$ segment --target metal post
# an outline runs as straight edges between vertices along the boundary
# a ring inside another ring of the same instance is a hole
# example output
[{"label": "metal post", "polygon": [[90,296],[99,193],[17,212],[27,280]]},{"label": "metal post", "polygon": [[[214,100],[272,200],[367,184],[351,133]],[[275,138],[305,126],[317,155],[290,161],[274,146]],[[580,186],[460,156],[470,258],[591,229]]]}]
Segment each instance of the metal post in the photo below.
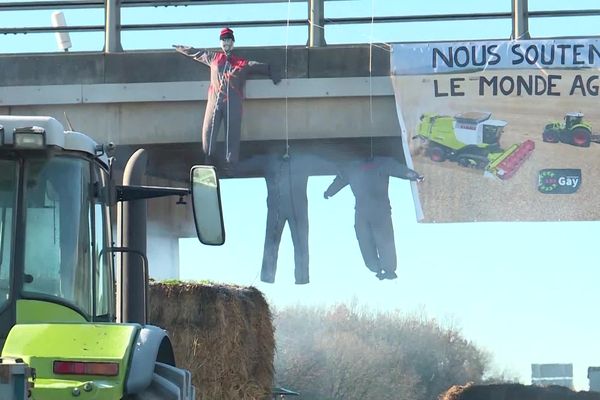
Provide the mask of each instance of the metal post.
[{"label": "metal post", "polygon": [[[123,290],[120,294],[121,306],[121,322],[127,322],[146,323],[147,275],[147,267],[146,260],[138,255],[129,253],[125,253],[120,256],[121,264],[119,274],[121,279],[117,286]],[[118,216],[118,225],[121,230],[118,242],[121,246],[142,254],[146,254],[146,224],[147,214],[146,199],[134,200],[119,203],[120,209]],[[139,149],[131,156],[126,165],[123,177],[123,185],[141,185],[146,169],[147,157],[143,149]]]},{"label": "metal post", "polygon": [[516,40],[514,39],[525,40],[530,39],[530,36],[528,26],[528,0],[512,0],[512,24],[513,26],[511,39]]},{"label": "metal post", "polygon": [[121,44],[121,21],[120,16],[121,0],[105,0],[105,41],[104,52],[107,53],[122,52],[123,50]]},{"label": "metal post", "polygon": [[308,47],[322,47],[326,45],[324,27],[325,23],[324,10],[324,0],[308,0],[309,11],[309,30]]}]

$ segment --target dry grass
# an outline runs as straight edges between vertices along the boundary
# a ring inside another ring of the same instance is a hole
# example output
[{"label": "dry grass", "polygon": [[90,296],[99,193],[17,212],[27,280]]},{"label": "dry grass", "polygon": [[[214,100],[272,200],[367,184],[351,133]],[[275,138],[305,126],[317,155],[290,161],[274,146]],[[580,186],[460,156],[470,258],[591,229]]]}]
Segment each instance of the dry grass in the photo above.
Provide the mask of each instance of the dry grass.
[{"label": "dry grass", "polygon": [[447,390],[447,391],[443,393],[439,396],[439,400],[460,400],[460,397],[462,393],[470,387],[473,386],[473,383],[468,383],[465,385],[454,385]]},{"label": "dry grass", "polygon": [[155,283],[150,286],[149,317],[150,323],[162,327],[168,331],[174,346],[175,356],[178,365],[191,371],[198,399],[213,400],[217,399],[228,400],[263,400],[270,392],[273,380],[273,361],[275,346],[271,313],[262,293],[253,287],[243,287],[226,285],[179,283],[173,284]]}]

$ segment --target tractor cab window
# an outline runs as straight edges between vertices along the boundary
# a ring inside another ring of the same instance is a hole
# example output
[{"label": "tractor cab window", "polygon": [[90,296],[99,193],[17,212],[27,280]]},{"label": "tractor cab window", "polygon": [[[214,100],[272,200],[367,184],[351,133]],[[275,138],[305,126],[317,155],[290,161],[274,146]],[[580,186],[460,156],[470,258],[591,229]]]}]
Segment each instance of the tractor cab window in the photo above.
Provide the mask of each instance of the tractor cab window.
[{"label": "tractor cab window", "polygon": [[78,311],[87,318],[91,317],[93,310],[92,243],[92,222],[93,186],[91,182],[90,163],[82,159],[67,157],[51,157],[53,158],[34,159],[26,163],[25,214],[26,221],[23,296],[28,297],[39,298],[66,304]]},{"label": "tractor cab window", "polygon": [[16,173],[16,160],[0,160],[0,307],[7,303],[10,289],[10,273],[12,253],[12,242],[14,225],[13,220],[17,182]]},{"label": "tractor cab window", "polygon": [[97,165],[85,159],[61,156],[33,159],[25,163],[25,186],[24,195],[26,224],[23,287],[23,297],[58,302],[76,310],[89,320],[110,322],[115,320],[113,264],[111,255],[102,250],[111,245],[108,208],[108,174]]},{"label": "tractor cab window", "polygon": [[111,322],[116,320],[114,303],[115,291],[113,271],[113,253],[104,251],[104,248],[112,246],[112,240],[110,227],[109,223],[110,219],[108,206],[109,186],[109,181],[108,174],[104,171],[98,168],[93,171],[93,196],[94,202],[93,215],[89,215],[93,223],[94,231],[94,257],[97,262],[94,279],[95,291],[94,295],[96,303],[94,314],[95,321]]},{"label": "tractor cab window", "polygon": [[569,129],[576,125],[581,123],[582,121],[582,116],[578,115],[569,115],[565,116],[565,121],[566,129]]},{"label": "tractor cab window", "polygon": [[484,144],[495,144],[499,142],[500,136],[503,130],[503,126],[494,125],[488,124],[483,125],[482,139]]}]

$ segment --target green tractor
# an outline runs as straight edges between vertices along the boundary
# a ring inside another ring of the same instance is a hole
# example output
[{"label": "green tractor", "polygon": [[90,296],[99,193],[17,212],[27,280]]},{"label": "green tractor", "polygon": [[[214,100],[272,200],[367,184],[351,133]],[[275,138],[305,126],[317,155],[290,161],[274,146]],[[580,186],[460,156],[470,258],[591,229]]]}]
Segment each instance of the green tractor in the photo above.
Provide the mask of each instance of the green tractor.
[{"label": "green tractor", "polygon": [[[2,349],[0,364],[0,397],[4,400],[34,399],[38,400],[91,399],[110,400],[133,399],[193,399],[195,395],[189,371],[176,368],[171,341],[164,330],[146,323],[147,309],[148,269],[141,238],[145,247],[145,199],[172,195],[181,197],[191,194],[198,237],[204,244],[222,245],[224,236],[218,180],[213,167],[192,167],[189,188],[171,188],[133,185],[143,168],[139,163],[143,158],[138,150],[125,169],[124,185],[114,185],[111,171],[113,145],[100,145],[84,134],[65,129],[57,120],[49,117],[0,116],[0,342]],[[120,237],[116,247],[113,241],[112,215],[117,205]]]},{"label": "green tractor", "polygon": [[600,135],[593,135],[591,125],[583,120],[584,115],[579,112],[568,112],[564,118],[564,123],[556,121],[546,124],[542,136],[544,142],[553,143],[557,143],[559,142],[573,145],[579,147],[589,147],[592,142],[600,142]]},{"label": "green tractor", "polygon": [[457,162],[461,166],[485,170],[486,173],[502,179],[508,179],[514,175],[524,161],[529,157],[535,146],[532,140],[528,140],[520,144],[514,144],[504,151],[500,146],[499,141],[504,128],[508,124],[504,121],[491,119],[491,112],[469,112],[459,114],[453,117],[431,113],[427,113],[421,116],[415,137],[421,139],[427,143],[426,154],[432,161],[441,162],[448,160]]}]

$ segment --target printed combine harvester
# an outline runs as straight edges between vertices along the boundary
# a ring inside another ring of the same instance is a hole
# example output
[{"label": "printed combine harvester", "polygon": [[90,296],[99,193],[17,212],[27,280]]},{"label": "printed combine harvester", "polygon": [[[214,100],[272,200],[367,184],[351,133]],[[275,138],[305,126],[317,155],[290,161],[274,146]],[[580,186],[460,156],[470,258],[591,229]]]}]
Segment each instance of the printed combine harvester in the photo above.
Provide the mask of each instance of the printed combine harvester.
[{"label": "printed combine harvester", "polygon": [[427,142],[427,149],[426,153],[430,159],[436,162],[442,162],[446,160],[454,161],[463,166],[473,168],[485,170],[486,174],[490,174],[501,179],[508,179],[514,175],[521,165],[530,155],[536,146],[533,141],[527,140],[520,144],[515,144],[504,150],[500,147],[499,142],[503,128],[507,125],[506,121],[491,119],[491,112],[468,112],[459,114],[453,117],[428,113],[421,116],[416,136]]},{"label": "printed combine harvester", "polygon": [[578,112],[568,112],[564,118],[564,123],[557,121],[549,123],[545,126],[542,137],[544,142],[555,143],[560,142],[580,147],[589,147],[591,142],[600,143],[600,135],[592,133],[592,126],[587,122],[583,121],[584,114]]}]

